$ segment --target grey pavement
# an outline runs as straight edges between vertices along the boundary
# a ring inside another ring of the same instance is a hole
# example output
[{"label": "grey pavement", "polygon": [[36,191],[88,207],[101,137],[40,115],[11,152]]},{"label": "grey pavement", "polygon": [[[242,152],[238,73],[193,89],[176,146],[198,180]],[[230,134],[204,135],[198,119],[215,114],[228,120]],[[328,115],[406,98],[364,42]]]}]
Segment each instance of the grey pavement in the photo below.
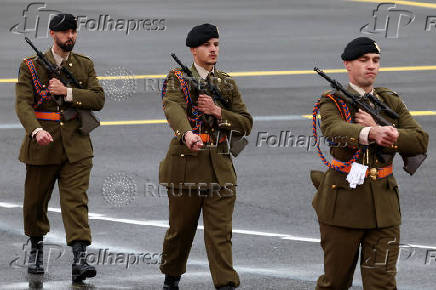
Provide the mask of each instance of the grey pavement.
[{"label": "grey pavement", "polygon": [[[25,168],[16,158],[25,131],[18,124],[14,109],[14,83],[0,81],[0,289],[23,289],[42,287],[51,289],[160,289],[163,278],[154,260],[136,258],[160,253],[168,220],[167,197],[152,186],[158,183],[158,164],[165,156],[172,133],[167,124],[103,126],[92,133],[95,155],[90,188],[88,192],[93,244],[89,251],[97,256],[100,250],[121,254],[118,262],[97,262],[98,275],[82,287],[70,285],[72,253],[65,245],[65,235],[59,209],[59,195],[56,188],[50,203],[51,230],[46,239],[51,245],[48,273],[41,278],[27,275],[23,262],[27,240],[23,233],[22,208]],[[40,10],[60,10],[98,20],[99,15],[109,15],[115,19],[164,19],[165,29],[156,31],[132,31],[127,35],[122,31],[92,31],[81,28],[75,50],[93,58],[98,76],[127,71],[135,75],[165,75],[175,64],[168,54],[174,51],[186,64],[191,62],[189,51],[184,45],[186,33],[192,26],[206,22],[217,24],[221,34],[221,54],[217,68],[229,72],[289,70],[311,70],[315,65],[327,69],[343,68],[339,56],[347,41],[362,35],[360,28],[371,21],[376,4],[337,0],[205,1],[194,0],[168,1],[46,1],[46,7]],[[241,277],[241,289],[314,289],[316,280],[323,270],[323,259],[316,216],[311,206],[314,189],[309,178],[309,169],[324,169],[314,148],[288,147],[256,146],[259,134],[280,135],[280,131],[289,131],[295,135],[311,136],[311,120],[300,116],[312,113],[312,107],[318,96],[328,87],[324,80],[313,74],[241,77],[235,78],[249,110],[257,118],[247,148],[235,161],[239,184],[233,222],[233,243],[234,263]],[[436,116],[417,116],[417,120],[430,135],[429,157],[415,175],[410,177],[402,169],[401,158],[395,160],[395,173],[399,184],[403,223],[401,229],[402,254],[399,261],[398,289],[434,289],[436,262],[436,239],[434,231],[436,196],[433,173],[436,169],[436,163],[433,155]],[[425,31],[427,16],[436,15],[436,9],[399,5],[397,9],[409,10],[415,17],[410,25],[400,22],[399,38],[386,38],[383,32],[372,35],[382,49],[382,67],[434,65],[435,31]],[[158,80],[139,79],[130,82],[114,81],[105,83],[107,94],[112,93],[99,117],[104,121],[152,120],[165,118],[162,112]],[[33,54],[21,35],[8,31],[11,27],[23,21],[23,11],[30,2],[16,1],[1,1],[0,20],[0,79],[16,78],[18,65],[23,58]],[[436,70],[381,72],[376,86],[388,87],[399,93],[410,110],[436,110],[434,99]],[[203,231],[199,228],[194,242],[187,269],[180,285],[182,289],[213,289],[203,242]],[[113,207],[105,201],[102,190],[111,176],[125,177],[136,187],[134,201],[123,207]],[[39,48],[48,48],[51,39],[42,37],[36,38],[33,31],[27,32]],[[361,289],[360,272],[356,271],[353,289]],[[340,73],[331,75],[345,83],[347,75]],[[126,265],[125,260],[128,253],[134,263]]]}]

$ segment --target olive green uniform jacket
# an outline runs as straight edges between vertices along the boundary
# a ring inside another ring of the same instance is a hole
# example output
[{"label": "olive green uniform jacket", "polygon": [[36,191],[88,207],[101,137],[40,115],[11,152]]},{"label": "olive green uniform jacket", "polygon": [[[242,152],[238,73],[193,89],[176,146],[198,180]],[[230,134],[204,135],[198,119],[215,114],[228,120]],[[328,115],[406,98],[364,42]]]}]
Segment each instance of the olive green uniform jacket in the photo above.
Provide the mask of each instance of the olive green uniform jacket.
[{"label": "olive green uniform jacket", "polygon": [[[338,172],[333,169],[328,169],[322,178],[312,204],[318,216],[319,221],[330,225],[364,229],[382,228],[401,224],[401,217],[397,182],[393,175],[373,181],[370,177],[365,178],[364,184],[358,185],[356,189],[351,189],[344,173]],[[396,144],[390,148],[381,147],[374,144],[369,145],[369,168],[381,168],[391,165],[396,152],[407,155],[417,155],[427,152],[428,135],[414,119],[398,95],[393,91],[383,88],[375,88],[375,94],[379,98],[393,110],[399,114],[399,119],[395,120],[383,113],[381,115],[398,129],[399,137]],[[335,158],[341,161],[349,161],[356,150],[363,147],[359,143],[359,134],[363,126],[356,123],[348,123],[342,119],[335,103],[323,95],[320,106],[321,124],[321,129],[325,137],[333,138],[339,136],[341,141],[338,147],[330,147],[330,154]],[[383,148],[384,153],[388,154],[389,158],[383,162],[377,159],[375,152],[376,147]],[[353,117],[355,112],[351,106],[347,104]],[[363,162],[363,158],[368,159],[361,153],[359,163]],[[357,93],[349,86],[348,91],[357,95]]]},{"label": "olive green uniform jacket", "polygon": [[[179,81],[172,70],[168,75],[166,93],[163,98],[163,110],[170,126],[174,130],[175,136],[170,142],[168,151],[164,160],[160,163],[159,174],[159,180],[161,184],[168,185],[175,188],[187,188],[186,184],[191,183],[197,184],[202,183],[210,184],[215,182],[221,186],[237,185],[236,175],[226,142],[221,143],[217,146],[210,146],[200,151],[195,152],[188,149],[186,145],[182,142],[182,136],[188,131],[192,130],[192,126],[189,121],[187,115],[187,105]],[[234,130],[245,136],[249,135],[253,124],[253,119],[247,110],[237,86],[235,82],[226,73],[215,70],[215,83],[223,98],[230,100],[231,106],[226,109],[220,102],[216,103],[222,108],[222,119],[220,123],[226,128],[226,131]],[[194,65],[191,69],[194,78],[199,79],[199,75]],[[216,128],[204,128],[201,133],[211,133],[206,130],[216,130]],[[194,104],[198,97],[191,94]]]},{"label": "olive green uniform jacket", "polygon": [[[93,156],[93,149],[89,135],[81,135],[78,130],[80,126],[80,122],[77,118],[69,121],[64,121],[61,117],[61,122],[38,120],[35,116],[35,111],[33,105],[36,104],[40,97],[36,94],[30,71],[24,60],[20,66],[18,81],[16,85],[16,112],[18,117],[26,132],[20,151],[19,160],[27,164],[38,165],[60,164],[66,156],[71,163]],[[42,103],[36,110],[47,112],[58,112],[63,113],[67,106],[79,109],[92,110],[97,111],[102,109],[105,101],[104,92],[97,79],[92,60],[85,56],[71,52],[67,60],[63,65],[71,72],[84,89],[72,88],[72,94],[73,98],[72,102],[66,102],[60,107],[53,99]],[[40,146],[31,135],[36,128],[42,128],[50,133],[55,141],[46,146]],[[32,57],[38,76],[42,84],[47,86],[50,78],[46,69],[37,57]],[[46,58],[53,64],[56,64],[51,49],[45,53]]]}]

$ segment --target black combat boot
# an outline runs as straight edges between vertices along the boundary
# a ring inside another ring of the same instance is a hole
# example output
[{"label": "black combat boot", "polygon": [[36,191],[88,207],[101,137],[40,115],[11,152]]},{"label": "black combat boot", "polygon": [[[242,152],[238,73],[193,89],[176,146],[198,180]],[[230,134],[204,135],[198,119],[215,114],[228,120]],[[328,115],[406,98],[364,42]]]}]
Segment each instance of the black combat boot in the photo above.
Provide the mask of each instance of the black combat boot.
[{"label": "black combat boot", "polygon": [[234,290],[235,288],[233,283],[231,282],[225,286],[222,286],[215,289],[222,290]]},{"label": "black combat boot", "polygon": [[31,245],[31,249],[28,261],[28,273],[35,274],[42,274],[44,273],[43,262],[43,237],[41,236],[39,237],[30,237]]},{"label": "black combat boot", "polygon": [[163,290],[179,290],[179,289],[178,285],[181,278],[180,276],[173,276],[165,275],[165,279],[163,287]]},{"label": "black combat boot", "polygon": [[73,252],[74,258],[72,266],[72,282],[81,282],[87,278],[96,276],[96,268],[90,265],[86,261],[86,242],[82,241],[74,241],[71,246]]}]

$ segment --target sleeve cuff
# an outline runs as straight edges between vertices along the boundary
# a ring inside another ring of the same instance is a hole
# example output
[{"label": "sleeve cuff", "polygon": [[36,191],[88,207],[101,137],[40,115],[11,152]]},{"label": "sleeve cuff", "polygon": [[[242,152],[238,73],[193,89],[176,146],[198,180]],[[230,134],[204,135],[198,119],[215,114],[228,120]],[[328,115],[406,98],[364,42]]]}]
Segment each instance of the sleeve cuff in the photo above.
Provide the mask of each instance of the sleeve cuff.
[{"label": "sleeve cuff", "polygon": [[72,92],[72,88],[67,88],[67,93],[65,97],[65,101],[68,102],[72,102],[73,98]]},{"label": "sleeve cuff", "polygon": [[362,145],[369,145],[369,141],[368,138],[371,127],[365,127],[360,131],[359,136],[359,143]]},{"label": "sleeve cuff", "polygon": [[44,129],[42,128],[37,128],[31,133],[31,137],[34,138],[34,136],[40,131]]}]

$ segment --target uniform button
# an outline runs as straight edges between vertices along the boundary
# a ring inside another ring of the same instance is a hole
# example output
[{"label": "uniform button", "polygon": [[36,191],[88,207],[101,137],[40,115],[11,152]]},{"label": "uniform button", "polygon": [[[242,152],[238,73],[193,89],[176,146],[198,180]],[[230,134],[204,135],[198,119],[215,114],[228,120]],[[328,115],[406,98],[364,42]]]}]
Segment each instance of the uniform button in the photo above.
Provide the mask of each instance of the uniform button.
[{"label": "uniform button", "polygon": [[69,63],[69,66],[72,67],[72,63]]},{"label": "uniform button", "polygon": [[64,111],[65,110],[60,110],[60,113],[63,113]]},{"label": "uniform button", "polygon": [[60,125],[63,126],[65,124],[62,122],[60,122]]},{"label": "uniform button", "polygon": [[211,131],[214,132],[215,130],[216,129],[212,128]]},{"label": "uniform button", "polygon": [[336,189],[336,185],[331,185],[332,190],[333,189]]},{"label": "uniform button", "polygon": [[82,81],[80,81],[79,84],[82,85]]}]

